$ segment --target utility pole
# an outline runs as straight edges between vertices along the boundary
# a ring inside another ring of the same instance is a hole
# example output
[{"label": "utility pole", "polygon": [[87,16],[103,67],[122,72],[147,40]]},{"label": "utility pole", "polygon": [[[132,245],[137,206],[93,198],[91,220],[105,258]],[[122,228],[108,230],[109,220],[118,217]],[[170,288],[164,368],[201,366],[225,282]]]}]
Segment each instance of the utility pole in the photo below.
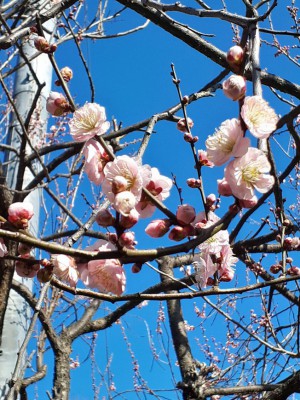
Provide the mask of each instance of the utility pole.
[{"label": "utility pole", "polygon": [[[14,291],[11,289],[5,317],[0,357],[0,400],[7,399],[7,394],[9,390],[8,382],[10,381],[15,368],[19,349],[25,337],[29,320],[32,313],[30,308],[23,298]],[[38,102],[39,114],[39,135],[34,135],[31,139],[34,147],[37,143],[46,134],[48,114],[45,107],[46,101],[51,87],[52,75],[52,67],[46,54],[41,54],[30,62],[32,68],[41,84],[45,84],[42,90],[40,98]],[[23,121],[25,121],[37,92],[37,86],[29,67],[26,65],[17,70],[15,75],[13,99],[17,109]],[[38,236],[39,228],[39,218],[41,202],[41,191],[37,189],[32,192],[27,196],[26,201],[32,202],[34,209],[34,215],[30,222],[29,230],[34,236]],[[8,151],[5,155],[6,183],[9,188],[15,188],[18,168],[18,156],[12,152]],[[20,147],[20,134],[22,131],[16,116],[12,113],[7,144],[18,150]],[[22,44],[22,50],[28,60],[37,52],[31,40]],[[23,283],[32,291],[33,280],[21,278],[15,274],[14,278]],[[47,32],[53,32],[55,28],[55,20],[51,20],[44,24]],[[33,176],[29,169],[26,169],[23,188],[31,181]],[[38,160],[35,167],[35,172],[39,172],[40,167]],[[19,63],[25,61],[21,55],[19,57]],[[33,151],[28,145],[28,155]],[[26,360],[22,360],[24,365]]]}]

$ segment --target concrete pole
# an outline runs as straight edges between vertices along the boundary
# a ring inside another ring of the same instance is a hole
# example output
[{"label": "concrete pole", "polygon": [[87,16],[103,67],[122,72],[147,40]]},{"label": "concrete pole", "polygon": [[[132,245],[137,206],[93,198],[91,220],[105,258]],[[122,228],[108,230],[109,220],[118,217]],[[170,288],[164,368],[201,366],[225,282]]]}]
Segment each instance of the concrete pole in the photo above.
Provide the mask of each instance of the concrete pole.
[{"label": "concrete pole", "polygon": [[[5,317],[0,358],[0,399],[6,399],[8,388],[7,384],[12,376],[15,366],[19,349],[24,339],[31,314],[31,311],[26,302],[15,291],[11,290]],[[45,108],[45,103],[51,87],[52,73],[52,67],[46,54],[42,54],[30,63],[37,76],[40,83],[45,83],[38,105],[40,110],[40,124],[39,135],[34,135],[33,142],[34,146],[46,132],[48,114]],[[18,70],[15,77],[14,88],[14,98],[15,104],[24,122],[32,104],[37,88],[28,66],[24,66]],[[39,218],[42,192],[39,190],[35,190],[27,196],[26,201],[30,201],[33,205],[35,214],[30,222],[30,230],[32,234],[38,237],[39,227]],[[6,156],[7,168],[6,179],[8,187],[14,188],[16,184],[16,179],[18,168],[18,159],[14,153],[8,152]],[[7,144],[16,148],[20,148],[20,138],[17,132],[21,132],[18,122],[14,116],[12,116],[8,140]],[[32,42],[26,42],[22,47],[25,54],[29,58],[37,52],[33,46]],[[33,281],[30,279],[24,279],[19,277],[15,274],[14,278],[26,285],[31,291]],[[32,179],[32,175],[29,169],[25,171],[24,188]],[[55,21],[51,20],[44,25],[49,32],[53,32],[55,28]],[[36,172],[40,169],[37,161],[36,163]]]}]

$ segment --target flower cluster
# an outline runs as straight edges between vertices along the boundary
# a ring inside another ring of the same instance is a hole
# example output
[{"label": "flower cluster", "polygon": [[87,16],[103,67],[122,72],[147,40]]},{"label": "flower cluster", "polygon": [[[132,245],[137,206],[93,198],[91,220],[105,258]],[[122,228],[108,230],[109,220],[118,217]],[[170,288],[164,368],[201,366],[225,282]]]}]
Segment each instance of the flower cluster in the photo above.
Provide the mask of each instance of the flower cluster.
[{"label": "flower cluster", "polygon": [[[195,271],[195,278],[200,287],[204,288],[209,284],[213,284],[214,280],[212,278],[214,275],[218,281],[223,281],[227,282],[232,280],[234,276],[234,271],[233,267],[238,260],[233,254],[232,250],[229,244],[229,235],[227,230],[222,230],[198,246],[200,253],[195,254],[193,264]],[[199,213],[195,220],[195,226],[199,225],[202,227],[208,227],[216,223],[219,219],[213,212],[209,212],[207,221],[204,213]]]}]

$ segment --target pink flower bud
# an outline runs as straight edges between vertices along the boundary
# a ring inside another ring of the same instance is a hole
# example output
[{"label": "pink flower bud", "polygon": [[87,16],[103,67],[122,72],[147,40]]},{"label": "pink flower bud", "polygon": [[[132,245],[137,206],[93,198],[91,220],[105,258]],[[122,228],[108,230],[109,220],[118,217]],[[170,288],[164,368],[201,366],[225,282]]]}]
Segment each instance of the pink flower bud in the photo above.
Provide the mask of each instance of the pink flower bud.
[{"label": "pink flower bud", "polygon": [[206,197],[206,202],[208,207],[212,206],[215,203],[217,199],[214,193],[211,194]]},{"label": "pink flower bud", "polygon": [[61,93],[55,92],[50,92],[49,96],[47,99],[46,104],[46,108],[49,113],[54,116],[60,116],[64,114],[65,113],[70,111],[70,105],[66,99]]},{"label": "pink flower bud", "polygon": [[103,227],[105,227],[114,226],[115,222],[115,218],[113,216],[110,212],[110,211],[106,209],[102,209],[97,213],[95,221],[97,222],[97,224]]},{"label": "pink flower bud", "polygon": [[127,179],[123,176],[118,175],[114,177],[112,183],[112,192],[115,194],[125,191],[127,189],[128,183]]},{"label": "pink flower bud", "polygon": [[234,101],[242,99],[245,95],[246,91],[246,82],[245,78],[239,75],[233,75],[228,78],[228,79],[224,81],[222,86],[224,95]]},{"label": "pink flower bud", "polygon": [[23,202],[18,202],[11,204],[8,209],[8,221],[13,224],[13,225],[19,229],[27,229],[28,225],[28,221],[31,219],[34,214],[33,209],[33,207],[31,203]]},{"label": "pink flower bud", "polygon": [[190,178],[188,178],[186,184],[187,182],[187,185],[191,188],[200,188],[202,186],[201,181],[200,179]]},{"label": "pink flower bud", "polygon": [[194,227],[190,226],[192,225],[188,225],[183,227],[181,226],[175,226],[170,232],[168,236],[170,240],[179,241],[180,241],[189,236],[194,235],[195,232]]},{"label": "pink flower bud", "polygon": [[225,179],[224,177],[222,180],[217,180],[218,186],[218,193],[222,196],[224,196],[229,197],[227,196],[232,196],[232,192],[229,184]]},{"label": "pink flower bud", "polygon": [[194,124],[192,120],[193,119],[187,118],[188,128],[187,126],[185,118],[181,118],[178,122],[177,125],[177,129],[182,132],[189,132],[189,129],[193,127]]},{"label": "pink flower bud", "polygon": [[213,167],[214,165],[214,163],[209,160],[207,156],[207,152],[203,150],[198,150],[198,154],[199,162],[201,166]]},{"label": "pink flower bud", "polygon": [[128,229],[132,228],[138,221],[139,219],[139,214],[138,212],[135,208],[131,210],[128,216],[121,215],[121,217],[119,223],[123,228]]},{"label": "pink flower bud", "polygon": [[227,62],[232,66],[238,66],[242,64],[244,57],[244,51],[240,46],[236,45],[235,45],[228,50],[227,55]]},{"label": "pink flower bud", "polygon": [[136,244],[135,240],[135,236],[134,232],[125,232],[121,234],[118,240],[118,242],[121,247],[124,247],[133,249]]},{"label": "pink flower bud", "polygon": [[187,225],[194,221],[196,214],[194,207],[190,206],[192,205],[185,204],[184,205],[180,205],[177,210],[176,217],[179,223],[183,225]]},{"label": "pink flower bud", "polygon": [[150,237],[155,238],[161,237],[165,235],[168,231],[171,225],[171,223],[169,219],[156,219],[158,220],[154,220],[146,227],[145,231]]},{"label": "pink flower bud", "polygon": [[72,78],[73,77],[73,73],[72,69],[68,67],[65,67],[60,70],[61,75],[65,82],[69,82]]}]

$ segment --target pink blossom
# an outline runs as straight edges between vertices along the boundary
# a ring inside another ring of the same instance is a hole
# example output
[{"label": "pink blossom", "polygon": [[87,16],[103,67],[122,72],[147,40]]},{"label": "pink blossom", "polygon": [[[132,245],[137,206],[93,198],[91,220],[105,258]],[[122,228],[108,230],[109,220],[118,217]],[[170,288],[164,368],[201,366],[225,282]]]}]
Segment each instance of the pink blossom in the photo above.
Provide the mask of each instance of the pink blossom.
[{"label": "pink blossom", "polygon": [[36,276],[40,268],[39,264],[33,264],[25,261],[28,260],[34,260],[34,257],[29,254],[26,254],[21,256],[20,255],[19,260],[18,259],[15,263],[16,272],[20,277],[27,278],[32,278]]},{"label": "pink blossom", "polygon": [[120,236],[118,240],[118,242],[121,247],[125,247],[130,249],[134,249],[134,246],[138,243],[136,242],[135,241],[135,236],[134,232],[126,231],[128,232],[123,232]]},{"label": "pink blossom", "polygon": [[95,220],[97,224],[103,227],[105,227],[114,226],[115,222],[115,219],[108,209],[101,209],[97,214]]},{"label": "pink blossom", "polygon": [[146,227],[145,231],[150,237],[154,238],[158,238],[164,236],[168,231],[171,225],[171,223],[169,219],[156,219],[158,220],[154,220]]},{"label": "pink blossom", "polygon": [[7,253],[7,248],[3,240],[3,238],[0,238],[0,258],[4,257]]},{"label": "pink blossom", "polygon": [[87,263],[87,269],[83,269],[81,275],[81,279],[86,286],[93,288],[97,288],[101,292],[110,292],[119,296],[123,293],[125,289],[126,279],[125,275],[124,270],[119,260],[115,259],[109,259],[105,260],[92,260]]},{"label": "pink blossom", "polygon": [[240,121],[237,119],[231,119],[223,122],[219,128],[214,134],[209,136],[205,143],[207,148],[207,153],[208,159],[212,161],[217,167],[225,163],[232,157],[240,157],[246,153],[250,143],[249,139],[243,137],[243,132]]},{"label": "pink blossom", "polygon": [[[159,170],[156,168],[151,168],[151,177],[149,182],[144,187],[155,197],[160,201],[164,201],[170,195],[170,191],[172,187],[172,180],[169,178],[160,174]],[[141,218],[146,218],[152,216],[156,208],[155,206],[147,196],[145,193],[142,193],[141,198],[137,205],[136,204],[136,209],[139,213]]]},{"label": "pink blossom", "polygon": [[66,66],[67,67],[63,67],[60,71],[60,73],[62,77],[65,82],[69,82],[72,78],[73,77],[73,73],[72,69]]},{"label": "pink blossom", "polygon": [[13,225],[19,229],[27,229],[28,227],[28,221],[31,219],[34,214],[33,210],[33,206],[31,203],[27,202],[18,202],[11,204],[8,209],[8,221],[13,224]]},{"label": "pink blossom", "polygon": [[61,93],[55,92],[51,91],[53,92],[50,92],[46,102],[46,108],[49,113],[54,116],[60,116],[64,114],[65,113],[70,111],[70,105],[67,100]]},{"label": "pink blossom", "polygon": [[199,164],[202,166],[213,167],[214,165],[214,163],[208,159],[208,156],[206,151],[202,150],[198,150],[198,154]]},{"label": "pink blossom", "polygon": [[110,125],[106,118],[105,108],[101,106],[96,103],[86,103],[85,105],[74,112],[73,117],[69,123],[70,133],[75,141],[82,142],[86,141],[92,138],[97,135],[102,135],[109,129]]},{"label": "pink blossom", "polygon": [[191,118],[188,117],[187,120],[189,129],[187,128],[186,122],[185,118],[181,118],[178,122],[177,125],[177,129],[182,132],[188,132],[191,127],[192,128],[194,124],[194,123]]},{"label": "pink blossom", "polygon": [[70,284],[70,286],[75,287],[78,280],[78,275],[79,275],[74,258],[71,257],[66,255],[61,254],[59,255],[53,255],[51,259],[54,268],[53,269],[53,273],[60,279]]},{"label": "pink blossom", "polygon": [[124,191],[119,193],[115,196],[113,205],[116,211],[125,216],[129,216],[131,212],[134,208],[136,204],[136,198],[132,192],[128,191]]},{"label": "pink blossom", "polygon": [[263,98],[259,96],[250,96],[245,98],[244,103],[241,110],[241,115],[247,127],[253,136],[259,139],[265,139],[269,137],[272,132],[276,130],[277,127],[278,117],[275,112]]},{"label": "pink blossom", "polygon": [[195,234],[195,230],[193,226],[191,225],[187,225],[183,226],[174,226],[174,228],[170,231],[168,236],[170,240],[176,241],[180,241],[189,236],[194,236]]},{"label": "pink blossom", "polygon": [[227,59],[228,63],[232,66],[238,66],[243,62],[244,56],[244,51],[241,46],[235,45],[230,48],[227,53]]},{"label": "pink blossom", "polygon": [[[128,215],[130,211],[136,204],[140,200],[143,186],[149,182],[151,175],[150,169],[140,167],[136,161],[128,156],[124,155],[115,158],[115,160],[108,163],[104,169],[105,178],[102,185],[102,190],[117,211],[124,215]],[[123,189],[123,191],[118,192],[116,184],[122,182],[122,186],[118,185],[118,189]],[[122,195],[120,194],[126,192],[127,193]]]},{"label": "pink blossom", "polygon": [[218,187],[218,193],[222,196],[224,196],[229,197],[227,196],[232,196],[232,191],[229,184],[228,183],[224,177],[222,180],[217,179]]},{"label": "pink blossom", "polygon": [[131,228],[138,222],[139,218],[139,214],[135,208],[133,208],[129,213],[127,216],[121,215],[119,222],[120,226],[121,226],[126,229],[130,229]]},{"label": "pink blossom", "polygon": [[180,206],[179,205],[176,213],[176,217],[179,223],[183,225],[187,225],[193,222],[196,216],[195,208],[190,205],[186,204]]},{"label": "pink blossom", "polygon": [[242,99],[245,95],[246,91],[246,81],[244,77],[239,75],[231,75],[228,79],[223,82],[222,86],[224,95],[234,101]]},{"label": "pink blossom", "polygon": [[103,181],[105,176],[103,170],[106,164],[109,162],[110,158],[101,145],[94,139],[89,139],[86,143],[83,150],[83,154],[85,158],[84,169],[88,176],[89,180],[99,186]]},{"label": "pink blossom", "polygon": [[249,200],[253,198],[255,189],[262,193],[265,193],[273,187],[274,183],[274,177],[268,174],[271,168],[270,164],[265,154],[261,150],[250,147],[245,155],[230,162],[225,170],[225,178],[231,188],[233,195],[239,199],[245,200]]}]

